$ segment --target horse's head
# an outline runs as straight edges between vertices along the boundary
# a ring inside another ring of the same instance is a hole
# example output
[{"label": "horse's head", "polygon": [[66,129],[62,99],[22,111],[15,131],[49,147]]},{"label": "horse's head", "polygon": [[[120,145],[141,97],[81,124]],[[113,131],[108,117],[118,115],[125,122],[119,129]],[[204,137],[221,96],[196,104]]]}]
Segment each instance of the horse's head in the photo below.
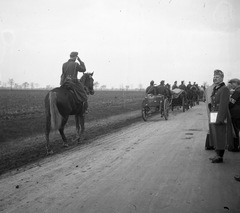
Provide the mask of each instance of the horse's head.
[{"label": "horse's head", "polygon": [[94,93],[94,80],[92,76],[93,76],[93,72],[91,73],[84,73],[80,80],[80,81],[84,86],[88,95],[90,94],[93,95]]}]

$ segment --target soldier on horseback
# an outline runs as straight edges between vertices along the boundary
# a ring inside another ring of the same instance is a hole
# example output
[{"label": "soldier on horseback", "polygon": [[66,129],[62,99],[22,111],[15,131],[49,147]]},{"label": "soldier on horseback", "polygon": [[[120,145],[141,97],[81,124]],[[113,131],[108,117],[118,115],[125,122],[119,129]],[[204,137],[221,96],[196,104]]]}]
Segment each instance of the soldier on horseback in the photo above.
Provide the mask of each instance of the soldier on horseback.
[{"label": "soldier on horseback", "polygon": [[159,86],[157,86],[157,94],[160,94],[165,96],[166,97],[170,96],[168,94],[167,88],[165,86],[165,81],[163,80],[161,81]]},{"label": "soldier on horseback", "polygon": [[[74,92],[76,98],[76,102],[79,104],[83,104],[83,111],[84,113],[88,113],[87,107],[88,109],[88,104],[87,100],[88,98],[85,90],[83,84],[77,79],[78,72],[80,72],[84,73],[86,70],[85,64],[81,60],[78,56],[78,52],[71,52],[69,60],[63,64],[62,69],[61,81],[60,83],[61,87],[67,88],[68,89]],[[79,63],[76,62],[76,58],[77,59]]]},{"label": "soldier on horseback", "polygon": [[179,85],[179,89],[181,89],[185,91],[187,91],[187,88],[184,82],[185,81],[181,81],[181,85]]},{"label": "soldier on horseback", "polygon": [[146,94],[149,94],[156,95],[156,88],[154,84],[154,83],[153,79],[150,83],[150,84],[146,89]]},{"label": "soldier on horseback", "polygon": [[176,89],[177,87],[178,89],[177,82],[178,81],[175,81],[172,87],[172,90]]},{"label": "soldier on horseback", "polygon": [[192,86],[191,82],[190,80],[187,86],[187,89],[190,90]]}]

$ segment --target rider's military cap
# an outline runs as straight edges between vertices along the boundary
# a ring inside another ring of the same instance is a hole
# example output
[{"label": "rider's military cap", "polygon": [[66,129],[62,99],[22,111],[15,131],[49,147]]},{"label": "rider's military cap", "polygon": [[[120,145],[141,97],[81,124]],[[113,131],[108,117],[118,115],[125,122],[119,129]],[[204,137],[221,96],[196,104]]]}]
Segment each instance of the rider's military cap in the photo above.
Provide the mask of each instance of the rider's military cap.
[{"label": "rider's military cap", "polygon": [[220,70],[214,70],[214,75],[221,75],[219,76],[224,77],[224,73]]},{"label": "rider's military cap", "polygon": [[70,55],[70,57],[77,57],[78,56],[78,52],[71,52]]}]

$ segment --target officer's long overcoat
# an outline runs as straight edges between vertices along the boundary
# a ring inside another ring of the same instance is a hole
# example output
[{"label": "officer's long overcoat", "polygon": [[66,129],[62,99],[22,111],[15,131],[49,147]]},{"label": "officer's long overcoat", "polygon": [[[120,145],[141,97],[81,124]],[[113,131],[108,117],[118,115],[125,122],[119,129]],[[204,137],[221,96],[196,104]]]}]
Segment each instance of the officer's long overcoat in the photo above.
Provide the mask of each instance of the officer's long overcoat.
[{"label": "officer's long overcoat", "polygon": [[232,146],[233,142],[233,135],[231,119],[228,106],[229,104],[230,92],[228,88],[226,87],[224,83],[221,83],[220,85],[215,88],[211,97],[211,112],[218,112],[216,123],[210,123],[209,127],[210,133],[210,139],[211,143],[213,143],[216,150],[224,150],[228,146]]}]

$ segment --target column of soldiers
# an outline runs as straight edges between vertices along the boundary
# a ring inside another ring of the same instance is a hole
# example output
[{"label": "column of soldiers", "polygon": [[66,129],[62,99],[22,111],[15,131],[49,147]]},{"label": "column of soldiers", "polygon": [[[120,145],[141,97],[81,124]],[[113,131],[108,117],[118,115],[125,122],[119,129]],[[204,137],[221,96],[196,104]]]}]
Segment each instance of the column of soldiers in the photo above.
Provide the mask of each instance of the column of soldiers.
[{"label": "column of soldiers", "polygon": [[162,94],[157,92],[163,90],[164,87],[170,90],[170,89],[173,90],[178,88],[185,91],[189,90],[194,87],[198,92],[202,88],[204,91],[205,89],[204,85],[203,87],[202,85],[201,88],[196,83],[195,81],[192,85],[190,80],[186,87],[184,80],[183,82],[182,80],[180,85],[178,86],[177,81],[176,80],[171,88],[171,86],[169,83],[165,84],[165,82],[166,81],[162,80],[159,85],[154,84],[154,83],[153,79],[150,83],[150,84],[146,89],[146,93],[154,95],[160,94]]}]

